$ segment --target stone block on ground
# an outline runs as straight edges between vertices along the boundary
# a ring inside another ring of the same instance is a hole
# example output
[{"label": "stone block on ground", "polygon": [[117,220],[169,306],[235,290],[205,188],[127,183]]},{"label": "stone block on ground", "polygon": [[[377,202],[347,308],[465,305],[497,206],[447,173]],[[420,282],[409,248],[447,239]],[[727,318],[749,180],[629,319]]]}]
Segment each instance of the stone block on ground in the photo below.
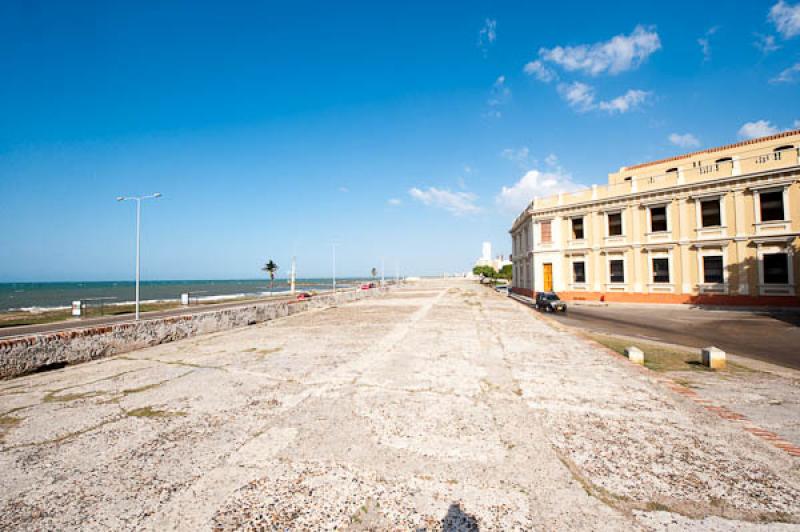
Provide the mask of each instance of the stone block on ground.
[{"label": "stone block on ground", "polygon": [[702,364],[712,369],[724,369],[726,366],[726,356],[725,352],[718,348],[713,346],[702,348]]},{"label": "stone block on ground", "polygon": [[633,363],[641,365],[644,365],[644,353],[638,348],[634,346],[630,346],[625,349],[625,354],[629,359]]}]

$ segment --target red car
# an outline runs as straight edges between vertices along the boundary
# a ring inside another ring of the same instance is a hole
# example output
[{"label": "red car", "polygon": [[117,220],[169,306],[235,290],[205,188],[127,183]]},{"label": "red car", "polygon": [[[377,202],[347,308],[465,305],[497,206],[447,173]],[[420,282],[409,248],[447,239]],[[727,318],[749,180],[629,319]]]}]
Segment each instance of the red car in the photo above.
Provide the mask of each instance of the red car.
[{"label": "red car", "polygon": [[296,299],[299,300],[304,300],[311,299],[313,295],[307,292],[302,292],[298,294],[297,295]]}]

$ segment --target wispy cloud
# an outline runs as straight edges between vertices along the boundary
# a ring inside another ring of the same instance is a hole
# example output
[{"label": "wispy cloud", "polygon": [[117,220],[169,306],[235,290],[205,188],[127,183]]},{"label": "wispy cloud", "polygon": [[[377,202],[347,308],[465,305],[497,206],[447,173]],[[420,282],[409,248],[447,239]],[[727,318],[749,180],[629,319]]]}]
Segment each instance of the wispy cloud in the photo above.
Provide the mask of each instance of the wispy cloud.
[{"label": "wispy cloud", "polygon": [[558,46],[548,49],[543,47],[539,51],[539,59],[553,63],[570,72],[578,71],[593,76],[605,73],[613,75],[636,68],[652,54],[661,48],[660,38],[653,28],[638,25],[631,34],[614,36],[610,40],[596,43],[573,46]]},{"label": "wispy cloud", "polygon": [[766,55],[780,49],[780,46],[776,44],[776,40],[774,35],[765,35],[756,33],[756,41],[752,44],[765,55]]},{"label": "wispy cloud", "polygon": [[790,39],[800,34],[800,3],[792,5],[787,3],[783,0],[781,0],[771,7],[768,16],[768,20],[774,24],[776,29],[784,39]]},{"label": "wispy cloud", "polygon": [[498,108],[508,103],[511,98],[511,90],[506,84],[506,79],[504,75],[502,75],[497,78],[492,86],[487,104],[490,108],[488,114],[491,117],[498,118],[502,116],[501,112]]},{"label": "wispy cloud", "polygon": [[341,186],[338,188],[339,192],[346,193],[350,192],[349,191],[349,188],[345,186]]},{"label": "wispy cloud", "polygon": [[540,81],[548,83],[558,78],[558,76],[556,72],[549,68],[540,60],[535,60],[526,64],[523,70],[526,74],[537,77],[536,78]]},{"label": "wispy cloud", "polygon": [[596,101],[594,88],[584,83],[576,81],[571,83],[563,83],[558,86],[559,92],[564,100],[574,109],[578,112],[587,112],[593,110],[601,110],[610,114],[625,113],[642,105],[651,97],[652,93],[632,88],[622,95],[610,100]]},{"label": "wispy cloud", "polygon": [[598,108],[611,114],[618,113],[625,113],[640,106],[651,96],[651,93],[644,91],[635,89],[631,89],[624,94],[609,101],[602,101],[598,103]]},{"label": "wispy cloud", "polygon": [[500,154],[502,158],[516,163],[522,165],[527,166],[529,161],[529,148],[524,146],[520,148],[507,148],[503,150]]},{"label": "wispy cloud", "polygon": [[392,206],[398,206],[402,204],[402,200],[401,200],[398,198],[391,198],[387,200],[387,203]]},{"label": "wispy cloud", "polygon": [[537,169],[528,170],[518,181],[509,187],[503,186],[495,198],[496,203],[502,210],[512,213],[516,213],[527,206],[535,197],[546,197],[562,192],[574,191],[584,187],[573,182],[571,175],[558,165],[548,171],[544,171]]},{"label": "wispy cloud", "polygon": [[435,187],[429,187],[424,190],[414,187],[409,190],[409,196],[425,205],[443,209],[457,216],[469,214],[475,214],[481,212],[481,208],[475,204],[478,198],[475,194],[469,192],[455,191],[451,191],[447,189],[439,189]]},{"label": "wispy cloud", "polygon": [[590,86],[581,82],[576,81],[571,83],[563,83],[558,85],[558,90],[563,99],[574,109],[580,112],[585,112],[595,108],[595,100],[594,89]]},{"label": "wispy cloud", "polygon": [[779,132],[779,129],[768,121],[764,120],[760,120],[752,122],[747,122],[739,129],[738,134],[741,139],[751,139],[775,134]]},{"label": "wispy cloud", "polygon": [[707,30],[703,37],[699,38],[697,41],[701,48],[703,55],[703,59],[705,63],[711,60],[711,54],[712,56],[710,38],[717,32],[719,28],[718,26],[714,26]]},{"label": "wispy cloud", "polygon": [[496,20],[487,18],[479,31],[478,42],[478,46],[482,51],[485,57],[488,54],[488,49],[496,40]]},{"label": "wispy cloud", "polygon": [[797,82],[800,77],[800,61],[782,71],[774,78],[770,80],[770,83],[793,83]]},{"label": "wispy cloud", "polygon": [[671,133],[668,137],[669,142],[674,145],[684,148],[698,147],[700,143],[699,139],[694,135],[690,133],[681,134],[675,133]]}]

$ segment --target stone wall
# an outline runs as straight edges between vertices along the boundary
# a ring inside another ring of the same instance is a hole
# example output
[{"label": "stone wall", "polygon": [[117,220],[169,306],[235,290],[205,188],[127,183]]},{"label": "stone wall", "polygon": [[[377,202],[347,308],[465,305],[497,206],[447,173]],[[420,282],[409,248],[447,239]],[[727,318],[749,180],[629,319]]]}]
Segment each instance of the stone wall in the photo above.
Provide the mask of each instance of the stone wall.
[{"label": "stone wall", "polygon": [[323,308],[378,295],[388,289],[355,290],[316,296],[310,300],[296,301],[261,302],[205,312],[80,329],[75,329],[4,340],[0,340],[0,380],[30,373],[49,366],[79,363],[194,336],[251,325],[317,308]]}]

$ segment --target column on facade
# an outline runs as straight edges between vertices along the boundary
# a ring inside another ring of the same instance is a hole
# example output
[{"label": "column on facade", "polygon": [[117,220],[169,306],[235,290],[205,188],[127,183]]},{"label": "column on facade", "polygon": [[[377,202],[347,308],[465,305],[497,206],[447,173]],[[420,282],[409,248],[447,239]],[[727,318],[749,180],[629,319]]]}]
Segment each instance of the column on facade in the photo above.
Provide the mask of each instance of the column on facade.
[{"label": "column on facade", "polygon": [[678,213],[677,220],[679,224],[679,243],[681,267],[681,293],[688,294],[692,293],[691,283],[690,268],[691,268],[689,251],[691,242],[690,231],[694,224],[692,223],[691,206],[692,200],[689,196],[678,199]]},{"label": "column on facade", "polygon": [[737,291],[739,295],[749,295],[749,283],[746,264],[747,242],[746,236],[747,232],[745,217],[745,198],[743,189],[734,189],[733,195],[735,218],[734,259],[737,264],[737,280],[738,282]]},{"label": "column on facade", "polygon": [[593,258],[591,272],[593,283],[593,290],[596,292],[603,292],[603,282],[604,284],[602,263],[603,257],[601,251],[604,241],[605,230],[604,225],[605,218],[602,212],[596,210],[590,214],[591,220],[591,229],[594,237],[591,243],[593,251],[591,255]]},{"label": "column on facade", "polygon": [[642,259],[641,252],[641,244],[639,241],[640,227],[640,218],[641,210],[638,205],[632,205],[632,226],[628,233],[632,243],[633,264],[632,267],[633,292],[642,292],[643,287],[641,273],[641,263]]}]

